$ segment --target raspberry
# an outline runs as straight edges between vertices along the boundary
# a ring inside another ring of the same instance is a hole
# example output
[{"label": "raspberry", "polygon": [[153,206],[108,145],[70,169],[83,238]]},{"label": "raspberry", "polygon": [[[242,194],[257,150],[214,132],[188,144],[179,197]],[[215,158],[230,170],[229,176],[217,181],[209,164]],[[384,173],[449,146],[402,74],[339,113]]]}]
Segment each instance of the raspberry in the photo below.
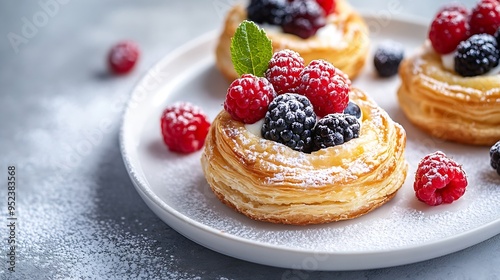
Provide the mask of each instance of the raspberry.
[{"label": "raspberry", "polygon": [[306,39],[314,35],[318,29],[326,25],[326,21],[323,10],[315,0],[295,0],[291,2],[290,7],[289,6],[290,11],[288,15],[285,19],[282,25],[283,32],[296,35],[304,39]]},{"label": "raspberry", "polygon": [[290,93],[296,93],[300,84],[300,74],[304,67],[304,60],[297,52],[286,49],[275,53],[269,63],[269,67],[265,74],[267,79],[271,82],[277,94]]},{"label": "raspberry", "polygon": [[349,99],[348,93],[349,94],[351,82],[347,76],[340,70],[336,68],[330,63],[323,60],[313,60],[309,65],[305,67],[301,74],[301,83],[299,87],[299,93],[304,95],[310,100],[314,107],[316,114],[321,117],[331,113],[342,113],[347,106]]},{"label": "raspberry", "polygon": [[490,149],[490,164],[492,168],[496,170],[499,175],[500,175],[500,141],[497,142],[497,143],[493,145]]},{"label": "raspberry", "polygon": [[286,93],[276,97],[271,103],[265,117],[261,132],[263,138],[281,143],[295,150],[303,152],[310,152],[312,143],[312,131],[316,123],[316,116],[311,104],[307,98],[301,95],[292,93]]},{"label": "raspberry", "polygon": [[455,71],[462,76],[467,77],[481,75],[486,73],[499,64],[500,56],[496,39],[492,35],[484,34],[476,34],[465,41],[460,43],[455,53]]},{"label": "raspberry", "polygon": [[438,151],[424,157],[419,164],[415,176],[414,188],[417,198],[421,201],[429,205],[434,206],[446,203],[451,203],[461,197],[465,192],[468,182],[464,171],[461,166],[451,159],[446,156],[443,152]]},{"label": "raspberry", "polygon": [[136,63],[139,57],[140,52],[137,44],[131,41],[123,41],[113,46],[110,51],[108,55],[108,63],[110,70],[116,74],[125,74],[132,70]]},{"label": "raspberry", "polygon": [[473,8],[472,13],[470,19],[470,25],[472,34],[478,34],[485,33],[493,35],[500,26],[500,2],[496,0],[482,0]]},{"label": "raspberry", "polygon": [[182,153],[190,153],[198,150],[202,148],[209,130],[210,124],[207,117],[200,108],[190,103],[180,102],[166,108],[163,112],[161,118],[161,130],[164,142],[171,151]]},{"label": "raspberry", "polygon": [[347,106],[342,113],[354,116],[358,119],[361,117],[361,111],[358,105],[350,101],[349,101]]},{"label": "raspberry", "polygon": [[453,52],[458,44],[469,37],[470,29],[467,16],[458,11],[443,11],[437,15],[431,25],[429,33],[429,38],[434,49],[438,54],[445,54]]},{"label": "raspberry", "polygon": [[374,65],[377,72],[381,77],[390,77],[398,73],[399,66],[404,56],[404,49],[402,45],[396,42],[392,41],[387,41],[380,44],[377,49],[374,55]]},{"label": "raspberry", "polygon": [[317,122],[314,131],[314,150],[316,150],[339,145],[359,137],[360,125],[357,118],[355,116],[344,114],[329,114]]},{"label": "raspberry", "polygon": [[326,15],[328,15],[335,12],[336,6],[336,0],[316,0],[316,1],[321,7]]},{"label": "raspberry", "polygon": [[470,13],[469,9],[467,8],[463,5],[459,3],[451,3],[444,6],[440,9],[436,15],[438,15],[446,11],[449,12],[453,11],[457,11],[464,15],[464,16],[468,17]]},{"label": "raspberry", "polygon": [[288,12],[288,7],[287,0],[252,0],[247,8],[248,19],[257,23],[267,23],[273,25],[281,25],[284,19]]},{"label": "raspberry", "polygon": [[224,105],[224,109],[230,114],[233,119],[247,124],[251,124],[261,119],[265,116],[269,103],[273,100],[276,95],[275,91],[271,83],[266,79],[257,77],[251,74],[244,74],[239,78],[232,82],[228,89]]}]

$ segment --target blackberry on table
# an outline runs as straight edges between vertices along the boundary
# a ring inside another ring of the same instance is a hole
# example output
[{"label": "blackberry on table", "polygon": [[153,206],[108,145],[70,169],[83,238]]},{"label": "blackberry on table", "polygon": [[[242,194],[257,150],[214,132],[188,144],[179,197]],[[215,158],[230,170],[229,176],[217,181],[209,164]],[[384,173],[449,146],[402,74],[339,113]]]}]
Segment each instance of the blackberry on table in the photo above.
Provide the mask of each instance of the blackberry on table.
[{"label": "blackberry on table", "polygon": [[334,114],[329,114],[318,121],[314,130],[314,150],[318,150],[339,145],[359,137],[360,127],[358,119],[354,116],[345,114],[336,113]]},{"label": "blackberry on table", "polygon": [[498,47],[497,40],[492,35],[484,34],[476,34],[459,44],[455,53],[455,71],[462,76],[469,77],[481,75],[486,73],[499,64],[500,54]]},{"label": "blackberry on table", "polygon": [[404,55],[404,49],[402,45],[396,42],[391,41],[387,41],[380,44],[377,49],[374,55],[374,65],[377,72],[381,77],[390,77],[397,74],[400,64],[403,59]]},{"label": "blackberry on table", "polygon": [[248,19],[257,23],[267,23],[273,25],[281,25],[285,17],[288,13],[288,5],[287,0],[251,0],[249,5],[247,8]]},{"label": "blackberry on table", "polygon": [[500,175],[500,141],[499,141],[491,147],[490,152],[490,164],[492,168],[496,170],[499,175]]},{"label": "blackberry on table", "polygon": [[261,130],[262,137],[266,139],[281,143],[295,150],[303,152],[310,152],[312,143],[312,131],[316,122],[316,115],[310,102],[306,97],[298,94],[290,93],[285,93],[276,97],[270,104],[264,119],[264,123]]}]

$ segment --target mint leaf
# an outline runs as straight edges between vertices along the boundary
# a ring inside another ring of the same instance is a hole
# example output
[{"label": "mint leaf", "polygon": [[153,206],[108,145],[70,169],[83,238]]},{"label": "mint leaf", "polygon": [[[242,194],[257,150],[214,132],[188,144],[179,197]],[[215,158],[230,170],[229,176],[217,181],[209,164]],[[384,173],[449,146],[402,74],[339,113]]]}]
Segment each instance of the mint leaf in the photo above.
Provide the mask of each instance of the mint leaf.
[{"label": "mint leaf", "polygon": [[271,40],[267,37],[265,31],[257,26],[255,23],[245,20],[240,24],[231,40],[231,56],[234,67],[236,71],[240,76],[244,74],[252,74],[259,77],[263,77],[273,53]]}]

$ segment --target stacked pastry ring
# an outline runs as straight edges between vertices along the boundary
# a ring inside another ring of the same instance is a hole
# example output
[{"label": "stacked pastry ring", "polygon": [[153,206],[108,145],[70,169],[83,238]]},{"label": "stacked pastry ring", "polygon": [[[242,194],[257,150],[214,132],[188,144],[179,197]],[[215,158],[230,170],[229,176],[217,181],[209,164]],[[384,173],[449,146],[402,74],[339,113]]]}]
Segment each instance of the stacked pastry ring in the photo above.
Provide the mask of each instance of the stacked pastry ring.
[{"label": "stacked pastry ring", "polygon": [[213,122],[207,138],[201,160],[205,177],[216,196],[224,203],[252,219],[276,223],[300,225],[317,224],[354,218],[367,213],[389,201],[403,184],[407,173],[407,165],[404,155],[406,136],[404,129],[390,119],[388,115],[360,90],[352,89],[349,99],[358,105],[362,111],[362,127],[359,137],[341,145],[320,150],[309,154],[295,151],[279,143],[264,139],[251,133],[243,123],[233,120],[227,112],[222,110]]},{"label": "stacked pastry ring", "polygon": [[443,67],[440,56],[429,47],[423,47],[418,53],[402,62],[399,71],[402,83],[398,91],[399,104],[409,120],[417,126],[431,135],[443,139],[467,144],[482,145],[491,145],[500,139],[500,75],[488,76],[463,77]]},{"label": "stacked pastry ring", "polygon": [[[299,53],[304,59],[306,64],[315,59],[325,59],[340,69],[352,79],[358,75],[364,64],[369,52],[369,47],[368,28],[366,24],[359,14],[355,12],[351,6],[344,0],[336,0],[337,7],[335,14],[327,16],[327,26],[332,27],[340,32],[342,37],[338,43],[337,39],[321,38],[316,35],[307,39],[303,39],[295,35],[283,33],[279,31],[269,30],[265,30],[272,42],[274,52],[284,49],[291,49]],[[247,18],[247,13],[245,7],[241,5],[235,5],[230,10],[227,15],[223,29],[216,48],[216,65],[226,78],[231,81],[239,77],[234,69],[231,57],[230,49],[231,39],[240,23]]]}]

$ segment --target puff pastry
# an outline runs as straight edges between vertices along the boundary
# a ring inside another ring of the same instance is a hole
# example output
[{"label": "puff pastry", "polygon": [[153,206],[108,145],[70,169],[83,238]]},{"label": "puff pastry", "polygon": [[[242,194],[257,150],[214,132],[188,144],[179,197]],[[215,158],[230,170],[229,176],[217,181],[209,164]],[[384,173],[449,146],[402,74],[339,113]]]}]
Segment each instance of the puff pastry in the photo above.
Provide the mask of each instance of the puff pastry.
[{"label": "puff pastry", "polygon": [[276,223],[299,225],[318,224],[355,218],[371,211],[389,201],[403,184],[407,173],[407,165],[404,155],[406,136],[404,129],[399,125],[391,120],[389,116],[360,90],[352,89],[349,99],[359,105],[362,111],[362,128],[359,137],[341,145],[324,149],[308,154],[293,150],[281,144],[256,136],[246,129],[244,124],[233,120],[226,111],[220,112],[213,122],[201,158],[202,167],[206,178],[211,188],[220,201],[252,219]]},{"label": "puff pastry", "polygon": [[[352,79],[358,75],[364,64],[369,52],[369,47],[368,28],[366,24],[359,14],[355,12],[351,6],[344,0],[337,0],[336,4],[337,6],[335,13],[327,17],[327,26],[330,30],[327,29],[325,37],[321,37],[317,34],[307,39],[303,39],[297,36],[291,34],[287,34],[273,30],[266,30],[267,36],[271,39],[274,52],[284,49],[291,49],[299,53],[304,59],[306,64],[315,59],[324,59],[330,62],[345,73]],[[227,15],[224,26],[216,47],[216,63],[217,67],[227,79],[231,81],[239,77],[234,69],[231,58],[230,49],[231,39],[240,23],[247,18],[246,8],[243,5],[239,4],[232,7]],[[333,38],[335,30],[339,30],[341,38]]]},{"label": "puff pastry", "polygon": [[424,131],[435,137],[466,144],[481,145],[491,145],[500,139],[500,75],[490,76],[462,77],[452,71],[446,70],[442,64],[440,56],[429,47],[425,45],[416,54],[402,62],[399,71],[402,83],[398,91],[398,98],[400,106],[409,120]]}]

